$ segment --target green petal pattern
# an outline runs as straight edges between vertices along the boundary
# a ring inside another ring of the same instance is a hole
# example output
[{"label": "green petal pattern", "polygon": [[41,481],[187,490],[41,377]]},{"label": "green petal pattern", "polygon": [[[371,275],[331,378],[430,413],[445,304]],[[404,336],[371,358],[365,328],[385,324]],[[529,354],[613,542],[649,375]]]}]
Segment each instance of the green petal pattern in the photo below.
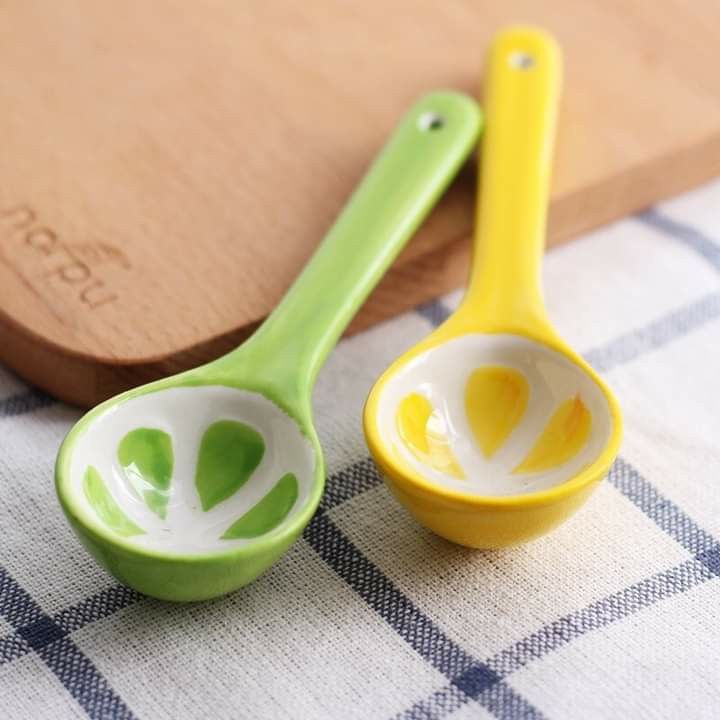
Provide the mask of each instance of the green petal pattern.
[{"label": "green petal pattern", "polygon": [[[233,420],[219,420],[206,427],[200,442],[194,479],[201,507],[205,513],[236,494],[250,479],[262,461],[266,451],[265,441],[259,432],[247,424]],[[127,433],[118,444],[117,458],[127,481],[151,511],[161,519],[166,519],[171,496],[174,467],[173,441],[168,432],[155,428],[138,428]],[[277,528],[291,512],[299,496],[298,478],[292,473],[285,473],[259,501],[232,524],[220,538],[226,540],[257,538]],[[115,500],[98,470],[89,464],[82,483],[85,496],[100,520],[117,534],[126,537],[143,534],[144,530],[133,522]]]}]

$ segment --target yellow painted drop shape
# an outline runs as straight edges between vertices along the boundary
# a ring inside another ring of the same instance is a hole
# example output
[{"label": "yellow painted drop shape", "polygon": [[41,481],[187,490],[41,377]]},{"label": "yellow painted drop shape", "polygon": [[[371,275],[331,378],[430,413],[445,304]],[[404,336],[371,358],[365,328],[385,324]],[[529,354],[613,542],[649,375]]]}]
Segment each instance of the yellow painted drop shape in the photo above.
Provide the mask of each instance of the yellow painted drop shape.
[{"label": "yellow painted drop shape", "polygon": [[519,466],[515,467],[514,473],[526,473],[546,471],[558,467],[576,456],[585,445],[590,435],[592,423],[591,413],[578,394],[563,402],[553,414],[529,453]]},{"label": "yellow painted drop shape", "polygon": [[521,421],[527,406],[529,395],[529,383],[521,372],[512,368],[497,366],[487,366],[475,370],[467,381],[465,392],[465,407],[468,420],[474,436],[484,455],[489,459],[500,449],[514,429]]},{"label": "yellow painted drop shape", "polygon": [[465,479],[465,474],[455,458],[449,443],[444,420],[440,414],[434,410],[428,399],[419,393],[411,393],[402,400],[398,408],[397,417],[397,425],[399,434],[404,443],[417,459],[435,470],[459,479]]}]

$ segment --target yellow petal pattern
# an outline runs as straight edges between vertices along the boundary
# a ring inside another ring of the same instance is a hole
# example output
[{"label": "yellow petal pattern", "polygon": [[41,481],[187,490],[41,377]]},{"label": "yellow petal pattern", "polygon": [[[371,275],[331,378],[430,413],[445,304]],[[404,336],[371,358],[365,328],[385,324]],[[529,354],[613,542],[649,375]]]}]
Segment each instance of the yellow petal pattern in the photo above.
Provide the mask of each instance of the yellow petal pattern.
[{"label": "yellow petal pattern", "polygon": [[411,393],[402,400],[398,408],[397,417],[397,424],[399,435],[407,447],[419,461],[438,471],[459,479],[465,479],[465,474],[455,458],[450,446],[444,419],[440,413],[434,409],[426,397],[418,393]]},{"label": "yellow petal pattern", "polygon": [[523,374],[512,368],[496,366],[487,366],[475,370],[467,381],[465,392],[465,407],[468,420],[475,438],[486,458],[490,459],[505,442],[513,430],[520,422],[526,410],[529,394],[529,385]]},{"label": "yellow petal pattern", "polygon": [[578,394],[561,404],[547,423],[542,433],[525,459],[513,472],[520,473],[541,472],[556,468],[573,458],[581,451],[589,438],[592,422],[591,414]]}]

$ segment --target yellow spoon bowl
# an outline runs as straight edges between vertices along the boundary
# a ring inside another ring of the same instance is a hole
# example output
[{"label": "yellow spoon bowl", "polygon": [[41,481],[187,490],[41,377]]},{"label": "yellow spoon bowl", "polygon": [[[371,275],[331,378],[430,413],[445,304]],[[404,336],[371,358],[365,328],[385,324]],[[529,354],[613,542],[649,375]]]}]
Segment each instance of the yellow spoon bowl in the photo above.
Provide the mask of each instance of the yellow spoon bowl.
[{"label": "yellow spoon bowl", "polygon": [[622,434],[622,415],[612,392],[592,368],[558,336],[548,320],[542,299],[541,274],[553,144],[560,87],[561,57],[555,41],[545,33],[531,28],[511,28],[499,34],[491,47],[485,84],[486,129],[482,139],[475,239],[469,288],[458,310],[432,334],[393,363],[374,385],[365,407],[363,423],[369,449],[394,495],[422,524],[451,541],[475,548],[496,548],[526,542],[553,529],[578,509],[605,475],[618,452]]}]

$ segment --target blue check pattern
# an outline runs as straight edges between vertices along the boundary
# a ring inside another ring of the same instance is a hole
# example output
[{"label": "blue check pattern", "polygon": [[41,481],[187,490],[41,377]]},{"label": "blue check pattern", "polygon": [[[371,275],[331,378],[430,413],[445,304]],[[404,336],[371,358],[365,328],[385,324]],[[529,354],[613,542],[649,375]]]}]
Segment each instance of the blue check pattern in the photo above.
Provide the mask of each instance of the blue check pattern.
[{"label": "blue check pattern", "polygon": [[[369,457],[362,457],[331,475],[321,506],[300,540],[351,592],[357,603],[364,604],[384,626],[438,673],[438,686],[402,707],[395,716],[406,720],[441,719],[480,705],[488,715],[501,719],[554,717],[552,704],[544,703],[542,708],[523,693],[514,682],[517,673],[587,636],[596,633],[705,584],[716,583],[720,572],[720,542],[702,523],[660,491],[651,477],[644,477],[633,464],[633,457],[621,455],[606,479],[611,488],[680,547],[687,558],[651,573],[637,582],[552,619],[490,655],[473,654],[457,636],[362,550],[343,527],[343,513],[353,513],[353,501],[375,490],[382,483]],[[77,634],[133,606],[155,603],[112,581],[84,599],[51,614],[7,569],[0,568],[0,668],[0,717],[5,717],[3,706],[13,688],[12,666],[31,656],[39,660],[73,700],[78,711],[95,720],[149,717],[128,693],[115,689],[112,671],[101,670],[89,652],[75,641]],[[642,359],[720,321],[720,283],[717,288],[584,352],[588,360],[602,373]],[[720,274],[720,243],[703,230],[660,209],[652,209],[627,221],[672,240]],[[54,406],[54,400],[36,389],[20,389],[0,400],[0,452],[3,448],[2,426],[43,412]],[[444,299],[419,307],[415,315],[433,327],[439,325],[451,311]],[[691,698],[687,698],[688,717],[711,717],[711,709],[694,707]],[[0,467],[0,484],[13,482],[21,469]],[[212,714],[212,698],[208,698],[207,712]],[[235,717],[245,717],[241,707]],[[720,688],[716,697],[720,708]]]}]

